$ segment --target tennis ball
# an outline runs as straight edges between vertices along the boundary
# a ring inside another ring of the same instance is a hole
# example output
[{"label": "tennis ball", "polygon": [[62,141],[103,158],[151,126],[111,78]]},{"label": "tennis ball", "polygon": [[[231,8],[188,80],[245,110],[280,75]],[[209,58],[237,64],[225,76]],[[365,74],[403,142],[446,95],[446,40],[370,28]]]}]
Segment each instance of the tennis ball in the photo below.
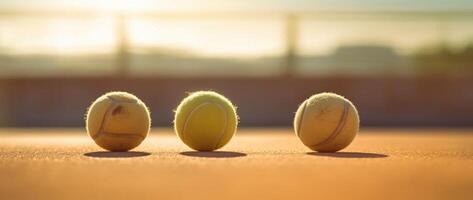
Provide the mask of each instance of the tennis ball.
[{"label": "tennis ball", "polygon": [[175,112],[174,129],[178,136],[186,145],[195,150],[200,151],[212,151],[220,148],[227,144],[230,141],[237,129],[238,119],[235,108],[229,100],[223,96],[213,91],[199,91],[191,94],[180,103]]},{"label": "tennis ball", "polygon": [[142,101],[132,94],[124,92],[110,92],[96,99],[88,110],[86,117],[86,128],[89,135],[94,140],[96,144],[105,149],[111,151],[128,151],[138,146],[146,137],[150,129],[150,115],[148,109]]},{"label": "tennis ball", "polygon": [[295,132],[304,145],[315,151],[322,152],[336,152],[348,146],[354,139],[359,129],[359,118],[358,113],[355,107],[350,101],[339,95],[332,93],[320,93],[313,96],[306,100],[299,106],[294,119],[294,126]]}]

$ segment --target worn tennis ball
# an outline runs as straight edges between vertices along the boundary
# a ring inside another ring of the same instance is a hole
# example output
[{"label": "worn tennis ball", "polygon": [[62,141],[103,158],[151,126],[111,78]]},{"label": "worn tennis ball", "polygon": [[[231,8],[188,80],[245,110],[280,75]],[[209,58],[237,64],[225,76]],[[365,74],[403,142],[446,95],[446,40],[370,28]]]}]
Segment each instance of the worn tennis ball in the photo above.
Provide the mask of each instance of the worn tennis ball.
[{"label": "worn tennis ball", "polygon": [[322,152],[335,152],[341,150],[349,145],[355,137],[359,129],[359,118],[358,113],[354,105],[347,99],[339,95],[332,93],[320,93],[313,96],[306,100],[299,106],[294,119],[294,126],[295,132],[304,145],[315,151]]},{"label": "worn tennis ball", "polygon": [[180,139],[189,147],[198,151],[212,151],[221,148],[229,142],[235,133],[237,128],[238,120],[235,107],[233,105],[227,98],[213,91],[199,91],[191,94],[180,103],[175,112],[174,129]]},{"label": "worn tennis ball", "polygon": [[95,100],[88,110],[86,117],[86,128],[89,135],[94,140],[96,144],[105,149],[111,151],[128,151],[138,146],[146,137],[150,129],[150,115],[148,109],[142,101],[132,94],[124,92],[109,92]]}]

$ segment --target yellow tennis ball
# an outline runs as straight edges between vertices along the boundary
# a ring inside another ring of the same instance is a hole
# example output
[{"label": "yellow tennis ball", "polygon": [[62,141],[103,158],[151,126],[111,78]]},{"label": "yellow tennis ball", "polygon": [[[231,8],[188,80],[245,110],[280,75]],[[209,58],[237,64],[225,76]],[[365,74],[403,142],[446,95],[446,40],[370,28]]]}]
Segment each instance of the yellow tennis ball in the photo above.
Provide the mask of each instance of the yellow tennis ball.
[{"label": "yellow tennis ball", "polygon": [[138,146],[146,137],[150,129],[150,115],[148,110],[144,103],[134,95],[124,92],[110,92],[98,98],[90,107],[87,113],[86,120],[86,126],[88,134],[92,137],[96,144],[105,149],[111,151],[128,151]]},{"label": "yellow tennis ball", "polygon": [[179,137],[186,145],[195,150],[202,151],[212,151],[220,148],[227,144],[230,141],[237,129],[238,119],[235,108],[229,100],[223,96],[215,92],[209,91],[200,91],[193,93],[184,99],[177,108],[175,114],[174,127],[175,131]]},{"label": "yellow tennis ball", "polygon": [[300,139],[304,145],[315,151],[324,152],[336,152],[348,146],[354,139],[359,129],[359,118],[358,113],[355,107],[350,101],[339,95],[332,93],[321,93],[312,96],[301,104],[296,113],[294,120],[294,127],[296,134]]}]

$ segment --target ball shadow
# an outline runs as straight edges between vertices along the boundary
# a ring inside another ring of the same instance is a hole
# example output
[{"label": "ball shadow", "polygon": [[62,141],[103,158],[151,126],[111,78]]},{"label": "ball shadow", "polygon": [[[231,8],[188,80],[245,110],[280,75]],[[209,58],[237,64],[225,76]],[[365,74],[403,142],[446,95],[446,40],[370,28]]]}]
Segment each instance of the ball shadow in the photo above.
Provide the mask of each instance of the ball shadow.
[{"label": "ball shadow", "polygon": [[88,157],[101,158],[125,158],[142,157],[151,155],[151,153],[138,151],[119,152],[102,151],[98,151],[96,152],[92,152],[84,153],[83,155]]},{"label": "ball shadow", "polygon": [[312,152],[308,152],[307,154],[309,155],[326,157],[343,158],[383,158],[388,157],[388,155],[375,153],[356,152],[340,152],[330,153]]},{"label": "ball shadow", "polygon": [[242,157],[247,156],[247,154],[238,152],[222,151],[210,151],[206,152],[194,151],[187,151],[185,152],[180,152],[179,154],[186,156],[193,157],[213,158],[229,158]]}]

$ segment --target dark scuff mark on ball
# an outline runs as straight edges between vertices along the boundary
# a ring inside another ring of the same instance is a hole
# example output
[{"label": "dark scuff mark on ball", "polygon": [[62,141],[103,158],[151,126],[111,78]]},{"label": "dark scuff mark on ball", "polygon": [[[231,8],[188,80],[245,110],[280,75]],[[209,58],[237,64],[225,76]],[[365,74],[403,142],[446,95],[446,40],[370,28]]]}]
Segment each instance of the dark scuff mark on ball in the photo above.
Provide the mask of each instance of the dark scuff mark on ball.
[{"label": "dark scuff mark on ball", "polygon": [[112,115],[117,115],[121,113],[123,109],[123,107],[122,106],[118,106],[112,111]]}]

